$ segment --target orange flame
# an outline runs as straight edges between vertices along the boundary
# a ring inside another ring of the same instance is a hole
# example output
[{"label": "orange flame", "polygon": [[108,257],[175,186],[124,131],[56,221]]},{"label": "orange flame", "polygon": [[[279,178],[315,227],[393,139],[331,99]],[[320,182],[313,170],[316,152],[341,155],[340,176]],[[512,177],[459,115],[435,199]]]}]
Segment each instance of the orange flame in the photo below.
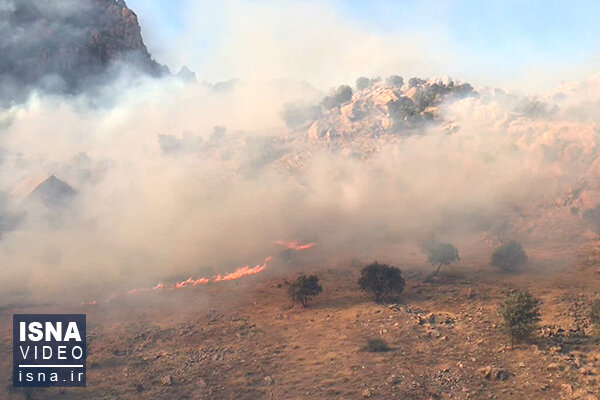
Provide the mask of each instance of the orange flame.
[{"label": "orange flame", "polygon": [[234,272],[224,276],[218,275],[212,279],[215,282],[235,280],[239,279],[245,276],[252,275],[259,273],[265,270],[267,266],[268,262],[272,261],[272,257],[267,257],[262,265],[258,265],[253,268],[247,266],[240,268]]},{"label": "orange flame", "polygon": [[294,240],[290,242],[282,241],[284,240],[280,240],[275,242],[275,244],[283,246],[290,250],[300,251],[309,249],[315,246],[317,244],[314,242],[302,244],[299,240]]},{"label": "orange flame", "polygon": [[[186,281],[177,282],[167,288],[162,282],[151,288],[134,288],[124,293],[126,295],[131,295],[142,292],[147,292],[152,290],[156,291],[169,290],[176,290],[191,286],[195,286],[212,282],[218,282],[236,280],[251,275],[257,274],[265,270],[268,264],[273,259],[269,256],[264,260],[263,264],[250,268],[248,265],[237,269],[235,272],[229,273],[223,276],[219,274],[210,279],[202,277],[195,280],[190,277]],[[124,294],[116,292],[110,295],[104,302],[109,302]],[[90,303],[81,303],[84,304],[88,304],[93,305],[98,304],[94,301]]]}]

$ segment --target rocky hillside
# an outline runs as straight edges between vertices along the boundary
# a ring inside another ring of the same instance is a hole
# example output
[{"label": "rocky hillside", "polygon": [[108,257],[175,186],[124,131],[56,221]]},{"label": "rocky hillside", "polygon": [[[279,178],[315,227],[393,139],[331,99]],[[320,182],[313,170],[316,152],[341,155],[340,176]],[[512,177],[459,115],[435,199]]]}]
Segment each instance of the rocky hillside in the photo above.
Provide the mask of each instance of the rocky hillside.
[{"label": "rocky hillside", "polygon": [[314,139],[324,138],[331,139],[340,137],[353,138],[357,136],[368,137],[377,137],[383,134],[409,134],[431,122],[443,122],[439,114],[439,107],[442,102],[462,99],[468,96],[475,96],[479,94],[467,83],[462,83],[449,78],[424,80],[412,77],[406,84],[400,76],[391,76],[384,82],[378,79],[358,78],[355,90],[345,85],[340,86],[322,100],[319,105],[307,106],[289,104],[284,111],[284,118],[289,126],[296,129],[306,130],[308,137]]},{"label": "rocky hillside", "polygon": [[[378,305],[359,292],[356,282],[359,274],[358,268],[317,270],[324,290],[306,309],[291,302],[287,294],[288,283],[299,271],[287,271],[264,280],[260,277],[177,292],[144,293],[115,305],[50,306],[0,309],[0,377],[5,383],[10,381],[11,345],[10,321],[13,312],[85,312],[88,316],[88,388],[35,389],[29,392],[20,392],[9,386],[0,389],[0,395],[13,399],[195,399],[199,400],[252,399],[408,399],[415,400],[564,399],[597,400],[599,395],[600,348],[587,315],[590,303],[600,287],[597,277],[597,247],[594,254],[586,251],[587,267],[577,263],[558,275],[549,275],[539,266],[522,275],[501,274],[492,270],[485,255],[465,260],[447,270],[438,283],[422,283],[425,273],[420,267],[403,269],[407,282],[401,304]],[[540,328],[530,342],[512,347],[499,328],[498,303],[515,290],[525,288],[543,300]],[[368,338],[382,338],[391,348],[386,352],[370,352],[362,350]]]},{"label": "rocky hillside", "polygon": [[154,75],[159,75],[165,68],[153,60],[143,42],[136,14],[128,8],[123,0],[1,0],[0,5],[0,70],[0,84],[3,98],[13,98],[18,94],[22,94],[22,88],[37,86],[54,91],[71,92],[77,91],[94,79],[99,80],[112,64],[127,63],[142,71]]}]

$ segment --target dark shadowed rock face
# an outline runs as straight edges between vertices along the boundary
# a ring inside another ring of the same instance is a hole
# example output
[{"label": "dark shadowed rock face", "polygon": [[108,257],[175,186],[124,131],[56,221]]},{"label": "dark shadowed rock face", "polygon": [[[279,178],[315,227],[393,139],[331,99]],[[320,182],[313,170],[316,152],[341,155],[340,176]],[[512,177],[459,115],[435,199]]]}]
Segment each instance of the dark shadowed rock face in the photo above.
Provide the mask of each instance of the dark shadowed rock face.
[{"label": "dark shadowed rock face", "polygon": [[69,204],[73,199],[77,193],[70,185],[52,175],[36,187],[29,195],[27,199],[29,201],[39,201],[47,207],[51,209],[61,208]]},{"label": "dark shadowed rock face", "polygon": [[5,96],[19,93],[26,87],[37,85],[53,91],[76,92],[89,83],[99,79],[115,64],[129,64],[150,75],[160,75],[165,68],[152,59],[143,42],[136,14],[128,8],[123,0],[0,0],[0,90]]}]

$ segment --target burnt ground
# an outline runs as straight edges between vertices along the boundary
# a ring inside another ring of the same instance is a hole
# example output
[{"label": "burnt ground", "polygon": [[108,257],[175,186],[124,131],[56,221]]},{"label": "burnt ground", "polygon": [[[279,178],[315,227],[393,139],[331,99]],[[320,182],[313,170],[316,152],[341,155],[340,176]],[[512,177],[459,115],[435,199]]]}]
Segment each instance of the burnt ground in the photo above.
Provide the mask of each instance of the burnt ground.
[{"label": "burnt ground", "polygon": [[[356,288],[360,267],[314,270],[319,274],[324,290],[306,309],[289,301],[286,284],[299,273],[290,271],[172,293],[148,293],[98,306],[46,306],[5,309],[0,312],[0,379],[4,384],[0,395],[7,398],[58,399],[332,399],[595,399],[600,398],[600,341],[594,336],[587,317],[590,302],[597,297],[600,286],[600,251],[597,243],[590,243],[575,261],[549,272],[544,263],[534,263],[522,274],[503,274],[493,271],[482,259],[447,268],[435,283],[421,283],[428,271],[420,268],[405,267],[407,282],[402,304],[376,305]],[[88,387],[40,390],[27,393],[11,389],[11,317],[16,312],[86,312],[88,321]],[[498,330],[497,304],[508,294],[516,289],[527,289],[543,300],[541,328],[532,341],[511,349],[508,341]],[[361,352],[367,338],[381,337],[393,348],[388,353]]]}]

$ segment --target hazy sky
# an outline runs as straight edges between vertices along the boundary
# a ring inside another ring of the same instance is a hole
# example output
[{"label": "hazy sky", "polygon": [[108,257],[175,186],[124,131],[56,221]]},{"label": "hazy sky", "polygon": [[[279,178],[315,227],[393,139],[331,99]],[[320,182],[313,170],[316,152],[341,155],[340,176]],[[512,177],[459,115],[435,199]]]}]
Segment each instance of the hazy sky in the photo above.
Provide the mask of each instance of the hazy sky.
[{"label": "hazy sky", "polygon": [[[580,79],[600,70],[600,3],[592,0],[566,1],[536,0],[435,0],[375,1],[353,0],[310,1],[296,0],[264,1],[256,0],[234,0],[219,2],[200,0],[129,0],[128,5],[138,13],[149,48],[159,60],[177,70],[181,64],[187,64],[207,80],[228,79],[227,73],[244,74],[239,71],[219,68],[213,55],[223,50],[221,38],[231,38],[245,33],[236,29],[239,23],[261,26],[270,19],[281,20],[297,18],[289,10],[314,8],[314,20],[326,18],[335,20],[332,29],[350,29],[368,36],[370,42],[377,36],[389,41],[392,37],[400,42],[397,56],[400,60],[407,43],[419,39],[420,52],[410,54],[414,64],[393,61],[393,46],[387,46],[391,57],[387,65],[372,65],[373,73],[387,72],[394,64],[400,69],[399,74],[432,75],[451,75],[480,84],[496,84],[535,90],[549,88],[565,80]],[[300,40],[305,34],[301,25],[291,23],[286,36]],[[177,50],[184,39],[187,43],[182,48],[196,48],[202,57],[191,56],[187,59]],[[369,73],[369,65],[364,65],[360,72]],[[231,20],[231,15],[239,11],[238,19]],[[348,79],[344,73],[340,71],[340,79]]]}]

